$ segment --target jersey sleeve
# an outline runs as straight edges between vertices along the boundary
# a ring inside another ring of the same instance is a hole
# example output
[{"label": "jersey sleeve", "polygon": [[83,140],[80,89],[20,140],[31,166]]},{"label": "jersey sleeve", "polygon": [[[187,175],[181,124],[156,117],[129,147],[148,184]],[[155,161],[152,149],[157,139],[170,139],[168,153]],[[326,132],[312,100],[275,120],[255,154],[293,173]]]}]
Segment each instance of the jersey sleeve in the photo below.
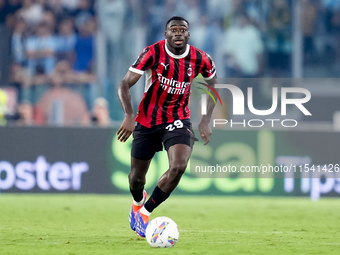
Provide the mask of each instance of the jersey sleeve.
[{"label": "jersey sleeve", "polygon": [[213,78],[214,77],[216,73],[216,69],[215,64],[209,54],[205,53],[204,52],[202,58],[203,62],[203,66],[200,72],[205,80],[209,80]]},{"label": "jersey sleeve", "polygon": [[151,68],[154,60],[154,57],[150,48],[151,47],[146,47],[143,51],[138,57],[136,61],[130,66],[129,70],[136,73],[143,75],[143,74],[147,69]]}]

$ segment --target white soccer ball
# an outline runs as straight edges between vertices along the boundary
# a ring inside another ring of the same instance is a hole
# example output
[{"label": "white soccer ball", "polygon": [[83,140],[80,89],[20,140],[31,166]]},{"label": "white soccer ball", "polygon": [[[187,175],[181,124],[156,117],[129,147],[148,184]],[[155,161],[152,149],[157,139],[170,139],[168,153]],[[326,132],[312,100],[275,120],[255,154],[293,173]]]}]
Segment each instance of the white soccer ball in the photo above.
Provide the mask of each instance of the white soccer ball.
[{"label": "white soccer ball", "polygon": [[176,243],[178,241],[179,233],[177,224],[171,219],[167,217],[158,217],[149,222],[145,233],[147,242],[153,247],[164,248],[166,248],[173,247]]}]

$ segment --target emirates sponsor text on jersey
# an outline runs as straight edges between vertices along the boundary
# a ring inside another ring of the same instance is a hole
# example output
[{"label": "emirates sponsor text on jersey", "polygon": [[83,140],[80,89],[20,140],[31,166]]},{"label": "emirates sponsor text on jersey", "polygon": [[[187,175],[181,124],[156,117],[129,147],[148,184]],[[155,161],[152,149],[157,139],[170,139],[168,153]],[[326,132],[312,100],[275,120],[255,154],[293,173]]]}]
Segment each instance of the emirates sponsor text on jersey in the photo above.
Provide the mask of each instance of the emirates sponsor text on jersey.
[{"label": "emirates sponsor text on jersey", "polygon": [[190,85],[190,82],[180,82],[172,78],[170,79],[163,76],[159,73],[157,73],[158,79],[163,90],[164,90],[171,94],[184,94],[185,92],[185,88]]}]

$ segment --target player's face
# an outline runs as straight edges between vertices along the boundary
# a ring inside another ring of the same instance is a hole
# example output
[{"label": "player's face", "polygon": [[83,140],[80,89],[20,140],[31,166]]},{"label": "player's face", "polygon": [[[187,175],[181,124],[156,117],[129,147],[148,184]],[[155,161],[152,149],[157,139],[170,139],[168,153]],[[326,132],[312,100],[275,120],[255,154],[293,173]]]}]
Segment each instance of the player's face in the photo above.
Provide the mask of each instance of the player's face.
[{"label": "player's face", "polygon": [[172,20],[168,25],[164,35],[167,40],[167,45],[170,50],[171,51],[176,54],[180,54],[184,53],[186,44],[187,44],[190,37],[190,33],[188,29],[188,25],[185,21],[179,20]]}]

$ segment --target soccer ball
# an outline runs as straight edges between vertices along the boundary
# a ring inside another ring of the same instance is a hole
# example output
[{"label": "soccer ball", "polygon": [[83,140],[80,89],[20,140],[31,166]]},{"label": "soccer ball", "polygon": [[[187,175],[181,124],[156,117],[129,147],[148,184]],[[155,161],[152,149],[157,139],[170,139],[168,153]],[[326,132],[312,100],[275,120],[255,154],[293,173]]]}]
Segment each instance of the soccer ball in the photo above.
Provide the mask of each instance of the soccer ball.
[{"label": "soccer ball", "polygon": [[158,217],[149,222],[149,223],[146,229],[146,234],[145,232],[147,242],[153,247],[164,248],[166,248],[173,247],[176,243],[178,241],[179,233],[177,224],[174,221],[167,217]]}]

